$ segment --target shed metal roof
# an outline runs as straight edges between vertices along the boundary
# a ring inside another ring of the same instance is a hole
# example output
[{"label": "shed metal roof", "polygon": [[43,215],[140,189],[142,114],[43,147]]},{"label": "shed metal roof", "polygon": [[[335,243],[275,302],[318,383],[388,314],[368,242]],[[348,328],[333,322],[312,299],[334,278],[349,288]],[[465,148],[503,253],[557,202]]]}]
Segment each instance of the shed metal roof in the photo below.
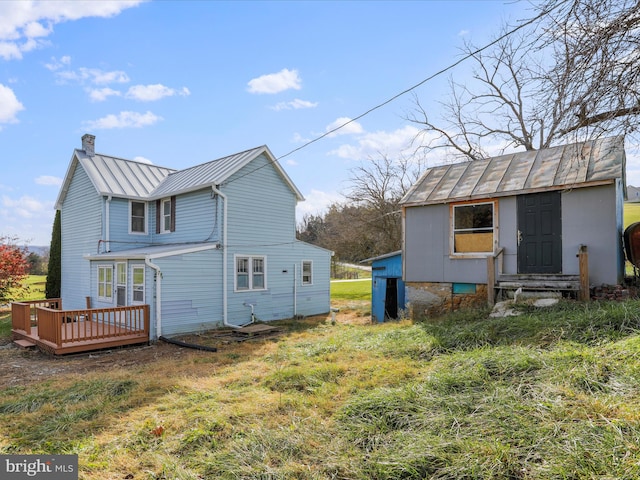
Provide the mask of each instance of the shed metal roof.
[{"label": "shed metal roof", "polygon": [[521,152],[486,159],[440,166],[427,169],[416,183],[410,188],[401,201],[404,206],[434,204],[512,195],[547,190],[558,190],[610,183],[619,178],[624,181],[625,165],[624,136],[617,136],[593,140],[541,150]]}]

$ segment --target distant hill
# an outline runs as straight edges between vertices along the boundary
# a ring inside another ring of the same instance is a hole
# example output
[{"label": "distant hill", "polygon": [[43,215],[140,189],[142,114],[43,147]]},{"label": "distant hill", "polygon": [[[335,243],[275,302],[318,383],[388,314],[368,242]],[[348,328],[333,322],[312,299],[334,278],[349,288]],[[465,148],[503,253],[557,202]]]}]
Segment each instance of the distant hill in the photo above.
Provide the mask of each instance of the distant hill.
[{"label": "distant hill", "polygon": [[28,251],[30,253],[35,253],[40,256],[44,256],[48,254],[50,247],[48,246],[43,246],[28,245],[24,246]]}]

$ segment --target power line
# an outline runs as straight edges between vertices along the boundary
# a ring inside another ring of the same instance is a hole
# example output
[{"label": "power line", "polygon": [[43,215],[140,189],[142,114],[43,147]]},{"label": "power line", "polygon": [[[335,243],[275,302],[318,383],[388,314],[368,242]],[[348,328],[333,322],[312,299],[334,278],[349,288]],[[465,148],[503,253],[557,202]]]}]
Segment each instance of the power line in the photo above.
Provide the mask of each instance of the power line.
[{"label": "power line", "polygon": [[[277,161],[289,156],[328,136],[390,103],[402,96],[414,90],[437,77],[453,69],[467,60],[493,46],[524,28],[536,22],[561,6],[565,1],[560,1],[548,10],[543,10],[536,16],[524,22],[503,34],[494,40],[475,50],[468,53],[456,61],[436,72],[414,85],[393,96],[384,102],[380,103],[361,114],[334,128],[275,159]],[[243,174],[225,183],[230,183],[253,173],[271,164],[271,161]]]}]

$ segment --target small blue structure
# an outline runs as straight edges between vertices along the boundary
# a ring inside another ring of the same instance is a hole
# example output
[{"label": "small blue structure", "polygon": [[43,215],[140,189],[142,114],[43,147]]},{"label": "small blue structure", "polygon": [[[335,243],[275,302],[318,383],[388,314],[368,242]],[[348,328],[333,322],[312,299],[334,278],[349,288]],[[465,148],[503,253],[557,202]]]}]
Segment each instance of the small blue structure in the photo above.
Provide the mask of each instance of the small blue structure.
[{"label": "small blue structure", "polygon": [[405,285],[402,279],[402,251],[397,251],[364,260],[360,263],[372,263],[372,303],[371,312],[373,321],[383,322],[387,319],[397,319],[405,308]]}]

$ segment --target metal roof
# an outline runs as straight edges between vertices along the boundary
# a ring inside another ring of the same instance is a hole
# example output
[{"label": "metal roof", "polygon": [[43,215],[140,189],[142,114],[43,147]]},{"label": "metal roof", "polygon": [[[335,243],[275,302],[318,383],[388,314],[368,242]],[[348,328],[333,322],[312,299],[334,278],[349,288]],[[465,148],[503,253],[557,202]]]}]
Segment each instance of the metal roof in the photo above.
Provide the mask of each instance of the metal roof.
[{"label": "metal roof", "polygon": [[150,245],[142,247],[128,249],[109,252],[83,255],[86,258],[92,260],[107,260],[130,259],[150,259],[171,256],[200,251],[220,248],[218,244],[210,242],[197,242],[193,243],[182,243],[159,245]]},{"label": "metal roof", "polygon": [[171,173],[150,195],[154,198],[161,198],[166,196],[196,190],[211,185],[220,185],[230,178],[236,172],[262,154],[266,154],[267,161],[271,163],[300,200],[304,199],[289,177],[284,171],[266,146],[261,146],[199,165]]},{"label": "metal roof", "polygon": [[173,169],[97,154],[91,157],[86,156],[83,151],[78,160],[90,178],[96,189],[102,195],[111,195],[130,198],[145,198],[163,182],[170,173],[174,172]]},{"label": "metal roof", "polygon": [[68,170],[55,206],[56,210],[61,208],[77,165],[82,166],[99,194],[103,196],[113,196],[132,199],[154,200],[203,188],[212,185],[220,185],[246,165],[262,154],[266,155],[267,161],[271,163],[299,200],[305,199],[266,146],[261,146],[182,170],[177,170],[99,154],[89,156],[82,150],[75,150]]},{"label": "metal roof", "polygon": [[624,180],[625,164],[624,137],[618,136],[599,139],[541,150],[521,152],[486,159],[440,166],[427,169],[416,183],[410,188],[401,201],[402,205],[425,205],[512,195],[540,191],[582,187],[610,183],[619,178]]}]

